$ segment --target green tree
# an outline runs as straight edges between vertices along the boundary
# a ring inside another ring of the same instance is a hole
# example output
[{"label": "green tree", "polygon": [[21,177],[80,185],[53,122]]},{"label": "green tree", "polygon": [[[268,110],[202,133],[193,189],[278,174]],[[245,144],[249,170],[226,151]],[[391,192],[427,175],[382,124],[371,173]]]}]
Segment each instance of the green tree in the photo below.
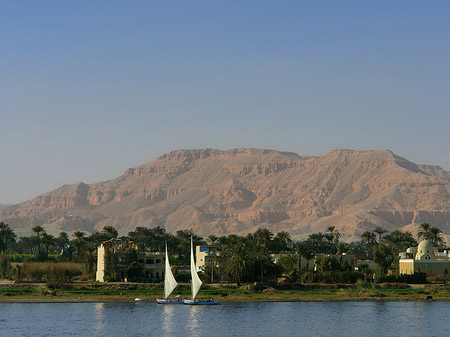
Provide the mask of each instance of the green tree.
[{"label": "green tree", "polygon": [[224,249],[225,264],[225,268],[227,272],[230,276],[233,281],[237,283],[238,287],[241,284],[248,261],[248,253],[247,248],[243,239],[235,235],[231,235],[227,238]]},{"label": "green tree", "polygon": [[164,249],[166,238],[167,240],[166,230],[159,226],[157,226],[153,228],[152,227],[151,231],[153,235],[153,250],[157,251],[161,251]]},{"label": "green tree", "polygon": [[437,227],[432,227],[429,232],[429,241],[431,241],[432,242],[434,246],[440,246],[444,244],[445,243],[445,239],[444,241],[442,230]]},{"label": "green tree", "polygon": [[373,232],[369,231],[365,231],[361,236],[361,243],[366,246],[367,246],[367,254],[368,258],[371,251],[371,247],[377,243],[376,239],[376,235]]},{"label": "green tree", "polygon": [[325,235],[326,237],[330,242],[331,243],[335,242],[336,243],[338,242],[341,236],[339,232],[334,225],[332,226],[327,227],[327,232]]},{"label": "green tree", "polygon": [[128,233],[128,235],[129,239],[135,242],[138,246],[138,250],[143,252],[147,250],[147,247],[151,247],[152,243],[154,239],[154,235],[152,231],[148,228],[139,226],[133,231]]},{"label": "green tree", "polygon": [[312,246],[315,253],[318,254],[333,254],[336,252],[336,248],[327,237],[327,235],[321,232],[317,232],[319,233],[314,233],[309,235],[306,241],[308,241],[311,246]]},{"label": "green tree", "polygon": [[340,270],[340,265],[338,261],[335,257],[331,256],[325,256],[320,260],[318,264],[318,268],[317,268],[319,272],[323,272],[338,271]]},{"label": "green tree", "polygon": [[32,230],[35,234],[35,238],[36,240],[37,250],[38,256],[41,256],[41,235],[45,232],[44,228],[38,225],[33,227],[32,226]]},{"label": "green tree", "polygon": [[56,245],[59,252],[59,253],[64,261],[71,261],[72,259],[73,248],[70,245],[70,240],[68,234],[65,232],[60,232],[58,237],[56,240]]},{"label": "green tree", "polygon": [[33,251],[34,244],[33,246],[32,238],[28,237],[20,237],[16,245],[16,252],[20,253],[21,254],[31,254],[35,253]]},{"label": "green tree", "polygon": [[0,278],[4,279],[8,279],[11,278],[12,274],[11,271],[12,269],[11,264],[9,259],[4,253],[0,254]]},{"label": "green tree", "polygon": [[386,229],[380,226],[378,226],[372,231],[375,233],[379,235],[379,239],[378,242],[381,243],[382,237],[382,235],[388,232]]},{"label": "green tree", "polygon": [[127,273],[127,280],[133,282],[137,282],[143,280],[145,276],[144,269],[142,265],[136,261],[133,261],[127,268],[126,275]]},{"label": "green tree", "polygon": [[295,250],[299,258],[299,259],[298,263],[300,271],[302,269],[301,262],[301,257],[305,258],[307,260],[306,269],[307,270],[309,270],[309,260],[313,259],[315,255],[315,252],[314,247],[311,241],[307,240],[302,242],[297,242],[295,245]]},{"label": "green tree", "polygon": [[429,240],[430,236],[431,225],[427,223],[422,223],[421,225],[420,223],[418,234],[417,233],[418,239],[420,239]]},{"label": "green tree", "polygon": [[9,225],[3,222],[0,222],[0,252],[5,253],[6,253],[11,243],[15,242],[16,237],[17,237],[13,230],[11,229]]},{"label": "green tree", "polygon": [[417,242],[411,233],[407,231],[396,230],[384,237],[383,242],[389,245],[392,249],[395,255],[398,256],[398,253],[404,252],[407,248],[417,246]]},{"label": "green tree", "polygon": [[209,235],[206,239],[207,244],[210,245],[214,245],[218,243],[219,237],[215,235]]},{"label": "green tree", "polygon": [[289,233],[285,231],[281,231],[276,234],[272,241],[273,252],[276,253],[285,253],[291,251],[293,248],[293,242],[291,238]]},{"label": "green tree", "polygon": [[44,255],[48,258],[49,251],[49,247],[55,245],[56,242],[54,236],[46,233],[42,233],[41,243],[45,246],[46,250],[46,255]]},{"label": "green tree", "polygon": [[383,243],[381,244],[380,244],[374,249],[373,253],[373,257],[374,261],[378,264],[381,274],[386,274],[389,267],[391,266],[395,259],[393,253],[392,249],[387,245]]},{"label": "green tree", "polygon": [[269,271],[273,269],[274,264],[271,258],[270,254],[272,246],[273,233],[267,229],[259,229],[253,234],[248,234],[245,239],[249,252],[249,267],[253,272],[253,280],[259,280],[263,282],[265,274]]},{"label": "green tree", "polygon": [[75,231],[73,234],[74,239],[71,242],[71,246],[72,244],[75,248],[77,255],[78,261],[81,262],[82,256],[82,252],[84,244],[85,246],[86,240],[86,233],[81,231]]},{"label": "green tree", "polygon": [[118,235],[118,232],[116,228],[112,226],[104,226],[102,230],[102,234],[104,234],[106,240],[104,241],[111,239],[117,239]]},{"label": "green tree", "polygon": [[92,274],[94,270],[94,266],[97,255],[97,249],[98,245],[96,241],[91,240],[87,240],[83,246],[82,247],[79,257],[80,261],[82,261],[86,264],[87,268],[87,273]]}]

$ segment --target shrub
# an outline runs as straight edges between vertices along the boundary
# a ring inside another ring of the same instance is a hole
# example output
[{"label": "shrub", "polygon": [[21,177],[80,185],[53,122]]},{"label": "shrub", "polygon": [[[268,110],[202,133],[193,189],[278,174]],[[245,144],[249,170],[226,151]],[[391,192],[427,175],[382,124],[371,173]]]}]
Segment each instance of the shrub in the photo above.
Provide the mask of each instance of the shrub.
[{"label": "shrub", "polygon": [[141,280],[145,278],[145,275],[144,270],[142,265],[136,261],[134,261],[128,266],[127,271],[127,280],[132,282],[136,282]]},{"label": "shrub", "polygon": [[0,278],[7,279],[11,278],[12,275],[11,270],[12,270],[10,261],[8,257],[4,254],[0,254]]},{"label": "shrub", "polygon": [[340,266],[338,260],[335,258],[331,256],[326,256],[320,260],[318,264],[318,268],[317,268],[319,272],[325,272],[336,271],[340,270]]},{"label": "shrub", "polygon": [[118,280],[113,276],[105,275],[104,277],[104,281],[107,282],[115,282]]},{"label": "shrub", "polygon": [[76,275],[81,275],[81,271],[78,265],[74,263],[68,262],[64,262],[60,263],[45,263],[46,274],[48,281],[57,284],[61,284],[65,282],[71,282],[73,277],[78,276]]},{"label": "shrub", "polygon": [[45,271],[42,267],[40,263],[34,262],[27,262],[23,264],[22,273],[25,278],[30,281],[40,281],[42,280],[45,273]]},{"label": "shrub", "polygon": [[182,283],[186,283],[190,282],[191,278],[190,273],[177,273],[175,277],[176,277],[177,282]]},{"label": "shrub", "polygon": [[74,276],[81,275],[81,271],[80,267],[76,264],[71,262],[55,263],[51,262],[44,263],[32,262],[24,263],[22,269],[20,273],[23,277],[30,281],[41,281],[44,279],[55,284],[58,284],[71,281]]},{"label": "shrub", "polygon": [[378,281],[380,283],[400,283],[417,284],[421,284],[428,283],[427,279],[427,275],[424,273],[417,273],[413,274],[402,274],[398,276],[394,275],[379,276]]}]

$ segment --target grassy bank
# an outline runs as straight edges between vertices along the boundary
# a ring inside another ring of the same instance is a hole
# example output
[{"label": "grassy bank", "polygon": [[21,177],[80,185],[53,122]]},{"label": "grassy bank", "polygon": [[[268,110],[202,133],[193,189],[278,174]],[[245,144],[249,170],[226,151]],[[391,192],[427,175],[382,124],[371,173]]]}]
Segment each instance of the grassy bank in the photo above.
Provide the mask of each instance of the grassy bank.
[{"label": "grassy bank", "polygon": [[[299,289],[287,290],[279,290],[268,288],[262,291],[254,291],[243,288],[230,288],[220,287],[200,290],[198,298],[212,298],[224,302],[233,302],[244,301],[248,302],[271,301],[424,301],[431,298],[435,301],[450,301],[450,287],[445,285],[422,285],[418,286],[398,285],[393,285],[364,286],[337,286],[315,285],[303,286]],[[93,284],[68,284],[56,289],[48,289],[47,284],[18,284],[4,285],[0,291],[0,302],[133,302],[135,298],[144,298],[153,301],[158,297],[162,297],[163,291],[161,286],[134,284]],[[189,285],[183,285],[173,293],[186,298],[190,297]]]}]

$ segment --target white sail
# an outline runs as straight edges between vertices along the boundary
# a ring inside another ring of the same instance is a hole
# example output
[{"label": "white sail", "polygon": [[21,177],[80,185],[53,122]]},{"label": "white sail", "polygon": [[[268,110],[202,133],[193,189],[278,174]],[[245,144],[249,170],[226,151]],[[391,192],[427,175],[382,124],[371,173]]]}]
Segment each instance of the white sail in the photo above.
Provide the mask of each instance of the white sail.
[{"label": "white sail", "polygon": [[192,282],[191,287],[192,285],[192,300],[194,300],[201,286],[202,282],[198,276],[196,269],[194,257],[193,244],[193,239],[191,236],[191,276]]},{"label": "white sail", "polygon": [[166,244],[166,248],[165,269],[164,290],[164,299],[167,299],[172,292],[176,287],[178,283],[176,281],[171,270],[171,268],[169,262],[169,258],[167,248],[167,242]]}]

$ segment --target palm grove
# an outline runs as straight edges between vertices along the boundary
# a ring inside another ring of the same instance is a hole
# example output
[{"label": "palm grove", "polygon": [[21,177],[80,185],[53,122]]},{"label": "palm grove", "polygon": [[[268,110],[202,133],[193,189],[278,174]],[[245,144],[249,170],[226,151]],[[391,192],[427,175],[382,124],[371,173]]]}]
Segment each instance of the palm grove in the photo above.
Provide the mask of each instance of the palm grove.
[{"label": "palm grove", "polygon": [[[113,239],[136,243],[139,251],[163,251],[166,241],[170,252],[171,264],[176,267],[189,264],[190,238],[193,237],[195,245],[207,245],[219,247],[223,253],[225,263],[224,270],[230,280],[235,283],[256,282],[274,283],[282,277],[286,283],[307,283],[314,282],[337,283],[353,283],[360,279],[368,279],[372,274],[367,265],[362,264],[358,271],[354,271],[348,263],[341,260],[344,255],[349,254],[372,260],[378,264],[378,275],[385,275],[389,269],[395,269],[398,265],[398,253],[418,244],[410,232],[397,230],[390,233],[381,227],[363,233],[359,242],[345,243],[340,238],[340,232],[333,226],[328,227],[326,232],[310,234],[306,240],[293,242],[288,232],[278,232],[276,235],[267,229],[260,229],[253,233],[242,237],[234,234],[220,237],[213,235],[203,238],[197,235],[191,230],[181,230],[172,235],[159,226],[153,228],[139,227],[120,238],[117,231],[113,226],[105,226],[102,231],[89,234],[78,230],[69,236],[65,231],[56,236],[48,234],[42,226],[33,226],[31,235],[18,238],[8,224],[0,222],[0,277],[18,280],[49,281],[71,281],[75,276],[84,280],[95,280],[95,273],[97,248],[102,242]],[[420,225],[417,239],[427,239],[437,246],[444,244],[442,230],[425,223]],[[218,272],[206,267],[202,275],[203,281],[218,279],[212,274]],[[278,263],[274,263],[273,254],[281,254]],[[317,268],[313,272],[308,264],[315,262]],[[312,260],[318,256],[323,256],[320,260]]]}]

